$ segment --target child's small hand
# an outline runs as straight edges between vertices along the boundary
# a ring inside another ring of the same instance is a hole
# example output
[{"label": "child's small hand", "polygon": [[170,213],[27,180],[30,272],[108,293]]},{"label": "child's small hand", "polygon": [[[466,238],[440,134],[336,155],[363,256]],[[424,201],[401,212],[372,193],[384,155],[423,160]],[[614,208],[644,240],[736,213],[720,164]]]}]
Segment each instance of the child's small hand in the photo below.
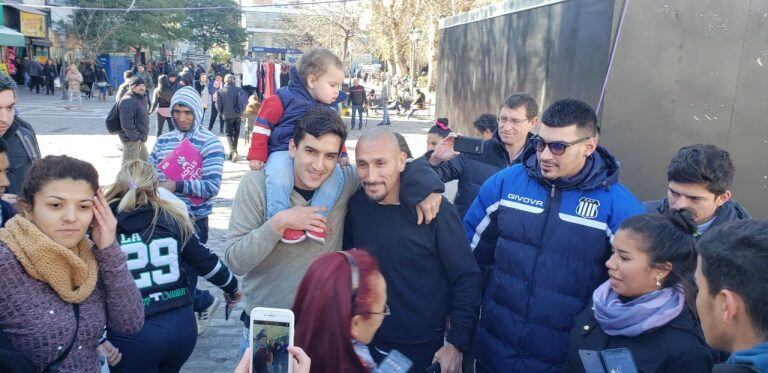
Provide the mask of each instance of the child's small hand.
[{"label": "child's small hand", "polygon": [[346,166],[350,164],[349,157],[345,156],[341,156],[339,159],[338,163],[342,166]]},{"label": "child's small hand", "polygon": [[251,160],[250,159],[249,164],[250,169],[255,170],[260,170],[264,168],[265,163],[261,161],[257,160]]}]

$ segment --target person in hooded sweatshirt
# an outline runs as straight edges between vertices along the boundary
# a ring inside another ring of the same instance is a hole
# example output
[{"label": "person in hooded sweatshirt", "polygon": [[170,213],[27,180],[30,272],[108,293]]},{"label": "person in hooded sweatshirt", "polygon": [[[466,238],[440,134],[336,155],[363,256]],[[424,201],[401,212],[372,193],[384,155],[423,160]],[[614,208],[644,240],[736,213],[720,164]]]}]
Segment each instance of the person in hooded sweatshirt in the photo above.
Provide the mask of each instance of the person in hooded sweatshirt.
[{"label": "person in hooded sweatshirt", "polygon": [[184,203],[173,195],[162,197],[154,167],[146,162],[135,160],[124,164],[115,182],[107,191],[106,197],[117,218],[117,241],[126,256],[126,263],[143,298],[145,322],[139,334],[129,335],[108,330],[108,341],[123,354],[115,369],[120,372],[178,372],[192,353],[197,339],[195,315],[193,309],[187,268],[194,268],[198,273],[223,290],[231,306],[241,299],[237,279],[210,249],[199,241]]},{"label": "person in hooded sweatshirt", "polygon": [[698,228],[694,235],[697,239],[706,231],[718,225],[734,220],[751,219],[750,213],[732,198],[731,186],[735,172],[735,168],[727,151],[711,144],[695,144],[682,147],[671,161],[667,169],[668,187],[666,199],[644,202],[647,212],[657,212],[662,214],[671,209],[679,210],[688,209],[694,213],[694,218]]},{"label": "person in hooded sweatshirt", "polygon": [[629,190],[619,183],[619,162],[604,148],[598,145],[599,129],[595,112],[587,103],[573,99],[564,99],[554,103],[544,112],[540,129],[521,156],[521,163],[504,169],[489,178],[483,185],[463,219],[466,233],[479,264],[490,268],[490,277],[483,301],[475,344],[477,372],[559,372],[567,357],[569,332],[574,324],[574,319],[586,306],[594,290],[607,278],[604,265],[610,251],[610,238],[624,219],[643,212],[643,206]]},{"label": "person in hooded sweatshirt", "polygon": [[[208,218],[212,211],[213,200],[219,192],[222,179],[224,156],[224,148],[218,137],[203,126],[202,105],[200,95],[191,87],[182,87],[175,92],[170,103],[171,120],[175,129],[159,137],[149,157],[149,163],[155,166],[160,186],[173,193],[184,202],[192,215],[198,237],[203,244],[208,241]],[[186,139],[200,154],[202,163],[198,177],[187,180],[170,180],[159,167],[160,163]],[[219,307],[220,298],[211,296],[207,290],[194,290],[194,308],[198,318],[198,333],[202,333],[210,323],[210,315]],[[197,278],[190,274],[190,280],[194,288]]]}]

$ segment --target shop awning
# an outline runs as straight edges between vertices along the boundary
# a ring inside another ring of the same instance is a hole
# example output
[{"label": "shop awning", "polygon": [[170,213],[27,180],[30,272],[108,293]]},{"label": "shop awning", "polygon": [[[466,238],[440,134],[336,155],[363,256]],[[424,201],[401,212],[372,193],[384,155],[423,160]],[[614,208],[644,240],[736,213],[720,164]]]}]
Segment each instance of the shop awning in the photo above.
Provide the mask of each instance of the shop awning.
[{"label": "shop awning", "polygon": [[4,26],[0,26],[0,46],[10,46],[21,47],[25,46],[25,42],[24,35],[14,30]]},{"label": "shop awning", "polygon": [[41,15],[45,16],[48,14],[35,8],[16,4],[5,4],[3,5],[9,6],[18,10],[21,11],[33,14]]},{"label": "shop awning", "polygon": [[53,44],[50,40],[46,39],[34,38],[30,38],[30,44],[34,46],[36,46],[51,47]]}]

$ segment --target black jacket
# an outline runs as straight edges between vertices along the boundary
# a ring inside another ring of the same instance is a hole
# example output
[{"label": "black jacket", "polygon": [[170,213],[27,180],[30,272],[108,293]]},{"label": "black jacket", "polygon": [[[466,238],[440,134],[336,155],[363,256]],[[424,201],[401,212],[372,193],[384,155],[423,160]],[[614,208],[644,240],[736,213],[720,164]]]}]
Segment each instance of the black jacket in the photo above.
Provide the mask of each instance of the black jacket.
[{"label": "black jacket", "polygon": [[[483,141],[482,155],[461,154],[450,160],[432,167],[445,183],[458,179],[458,187],[454,203],[462,219],[476,197],[482,185],[490,176],[507,167],[519,163],[520,158],[510,161],[509,155],[500,139],[497,130],[492,139]],[[530,141],[526,141],[524,149],[530,145]],[[424,158],[431,156],[429,151]],[[529,133],[528,138],[533,136]]]},{"label": "black jacket", "polygon": [[376,340],[388,342],[421,343],[438,340],[442,342],[446,317],[451,317],[451,328],[445,339],[463,351],[468,348],[479,310],[480,296],[480,272],[463,231],[460,219],[455,208],[443,198],[437,218],[427,225],[416,225],[415,207],[402,199],[400,205],[383,205],[370,200],[361,187],[350,199],[345,222],[343,249],[357,248],[366,249],[376,258],[387,283],[388,303],[392,311],[376,334]]},{"label": "black jacket", "polygon": [[639,372],[643,373],[664,372],[674,373],[678,372],[703,373],[709,372],[712,367],[712,360],[702,332],[695,322],[691,313],[687,308],[677,317],[664,326],[635,337],[615,336],[609,336],[600,327],[594,316],[594,312],[591,303],[582,313],[577,316],[569,341],[568,358],[563,368],[563,372],[585,372],[578,350],[588,350],[599,351],[618,348],[626,348],[630,349]]},{"label": "black jacket", "polygon": [[364,106],[367,102],[366,91],[363,86],[357,85],[350,88],[348,99],[348,104],[352,106]]},{"label": "black jacket", "polygon": [[149,115],[146,96],[139,96],[132,92],[125,95],[119,102],[119,113],[121,130],[118,134],[122,143],[142,141],[146,142],[148,136],[149,126]]},{"label": "black jacket", "polygon": [[[149,316],[191,304],[192,300],[188,289],[189,283],[186,273],[187,266],[195,269],[198,274],[228,293],[235,293],[238,288],[238,281],[216,255],[193,234],[186,243],[182,242],[181,234],[176,224],[168,215],[161,213],[153,226],[154,209],[148,204],[131,211],[126,211],[116,214],[118,222],[117,229],[117,239],[127,256],[127,264],[142,295],[145,307],[145,315]],[[116,212],[117,203],[113,202],[110,207]]]},{"label": "black jacket", "polygon": [[[715,219],[710,226],[709,229],[726,222],[737,220],[751,219],[752,217],[745,208],[731,199],[717,209]],[[668,199],[666,198],[662,200],[645,201],[644,205],[648,213],[654,213],[665,214],[669,209]],[[697,235],[697,239],[702,235]]]},{"label": "black jacket", "polygon": [[12,124],[3,136],[7,146],[7,154],[10,166],[7,174],[10,184],[6,191],[7,193],[18,194],[27,171],[31,166],[34,161],[40,158],[40,152],[35,132],[30,124],[15,116],[14,120]]},{"label": "black jacket", "polygon": [[224,120],[240,118],[247,102],[247,96],[245,91],[233,84],[225,84],[217,93],[217,101],[216,103],[218,111]]}]

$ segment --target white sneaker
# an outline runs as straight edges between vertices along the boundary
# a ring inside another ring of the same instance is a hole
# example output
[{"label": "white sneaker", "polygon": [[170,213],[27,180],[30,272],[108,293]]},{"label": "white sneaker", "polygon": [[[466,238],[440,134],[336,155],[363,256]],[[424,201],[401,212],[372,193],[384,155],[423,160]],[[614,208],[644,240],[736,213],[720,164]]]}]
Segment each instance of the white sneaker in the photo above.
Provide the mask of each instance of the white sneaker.
[{"label": "white sneaker", "polygon": [[197,330],[199,335],[203,334],[204,332],[210,324],[211,319],[214,312],[216,311],[220,304],[220,300],[218,297],[214,297],[213,302],[208,308],[201,312],[196,312]]}]

